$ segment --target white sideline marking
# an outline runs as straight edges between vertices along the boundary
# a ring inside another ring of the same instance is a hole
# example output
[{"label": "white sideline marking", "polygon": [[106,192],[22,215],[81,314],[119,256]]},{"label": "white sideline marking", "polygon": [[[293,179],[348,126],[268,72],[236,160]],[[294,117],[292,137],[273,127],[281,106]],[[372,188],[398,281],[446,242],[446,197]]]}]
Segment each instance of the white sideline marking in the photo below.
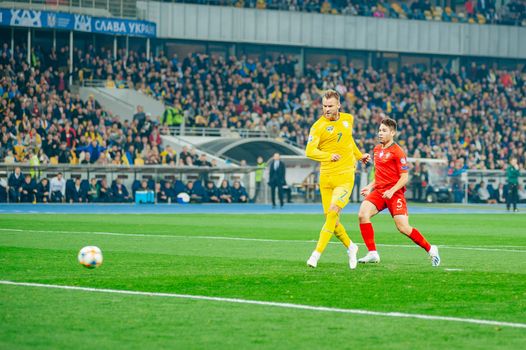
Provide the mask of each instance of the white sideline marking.
[{"label": "white sideline marking", "polygon": [[444,268],[444,271],[463,271],[463,269],[457,268]]},{"label": "white sideline marking", "polygon": [[354,309],[347,309],[287,303],[262,301],[243,299],[205,296],[182,294],[149,292],[124,290],[106,289],[86,287],[20,282],[16,282],[4,280],[0,280],[0,285],[7,285],[42,288],[70,290],[78,291],[132,295],[173,298],[199,300],[243,304],[258,305],[284,308],[327,312],[387,317],[410,318],[437,321],[445,321],[495,326],[517,328],[526,328],[526,323],[517,323],[467,318],[404,313],[396,312],[383,312]]},{"label": "white sideline marking", "polygon": [[[136,233],[138,234],[111,232],[85,231],[68,231],[46,230],[36,230],[16,229],[0,228],[0,231],[15,232],[53,233],[74,234],[84,234],[105,235],[114,236],[137,237],[151,237],[164,238],[187,239],[227,240],[243,241],[266,242],[289,243],[310,243],[317,242],[314,240],[287,240],[269,239],[253,238],[233,237],[211,236],[190,236],[172,235],[146,234]],[[451,245],[437,245],[440,248],[463,250],[484,251],[507,252],[526,253],[526,250],[494,248],[478,247],[450,246]],[[420,248],[415,245],[378,244],[375,244],[378,246],[385,247],[412,248]],[[511,246],[518,248],[526,248],[526,246]],[[342,244],[338,242],[328,242],[332,244]],[[362,243],[358,243],[359,245],[363,245]]]}]

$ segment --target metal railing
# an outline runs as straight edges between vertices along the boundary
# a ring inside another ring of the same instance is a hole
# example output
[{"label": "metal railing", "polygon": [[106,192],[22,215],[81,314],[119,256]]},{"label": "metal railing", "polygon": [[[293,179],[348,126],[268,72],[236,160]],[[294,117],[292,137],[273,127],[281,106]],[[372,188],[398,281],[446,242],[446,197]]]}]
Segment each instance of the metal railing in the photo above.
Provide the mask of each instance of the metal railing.
[{"label": "metal railing", "polygon": [[299,149],[303,149],[303,147],[292,141],[285,138],[278,137],[274,137],[267,132],[267,130],[257,130],[242,128],[213,128],[201,127],[169,126],[170,135],[177,136],[186,136],[209,137],[238,138],[266,138],[286,143]]},{"label": "metal railing", "polygon": [[102,88],[106,87],[106,82],[105,80],[93,79],[85,79],[81,81],[80,82],[80,86],[84,87],[95,88]]},{"label": "metal railing", "polygon": [[8,7],[13,8],[17,7],[21,8],[25,8],[29,6],[34,9],[48,10],[81,13],[89,13],[93,15],[106,16],[113,16],[129,18],[137,18],[137,0],[14,0],[7,2],[2,2],[3,7]]},{"label": "metal railing", "polygon": [[196,127],[180,127],[170,126],[169,129],[171,135],[176,136],[190,136],[213,137],[230,137],[253,138],[270,138],[270,136],[266,130],[258,130],[235,128],[218,128]]}]

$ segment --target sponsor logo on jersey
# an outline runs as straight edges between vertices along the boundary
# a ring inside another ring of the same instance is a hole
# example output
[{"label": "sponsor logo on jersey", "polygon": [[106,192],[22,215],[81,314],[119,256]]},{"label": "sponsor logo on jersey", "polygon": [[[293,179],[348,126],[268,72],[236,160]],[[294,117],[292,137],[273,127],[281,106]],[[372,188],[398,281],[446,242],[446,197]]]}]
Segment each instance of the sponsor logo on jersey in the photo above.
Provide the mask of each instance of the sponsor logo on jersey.
[{"label": "sponsor logo on jersey", "polygon": [[348,128],[349,127],[349,123],[347,121],[343,121],[343,124],[345,128]]}]

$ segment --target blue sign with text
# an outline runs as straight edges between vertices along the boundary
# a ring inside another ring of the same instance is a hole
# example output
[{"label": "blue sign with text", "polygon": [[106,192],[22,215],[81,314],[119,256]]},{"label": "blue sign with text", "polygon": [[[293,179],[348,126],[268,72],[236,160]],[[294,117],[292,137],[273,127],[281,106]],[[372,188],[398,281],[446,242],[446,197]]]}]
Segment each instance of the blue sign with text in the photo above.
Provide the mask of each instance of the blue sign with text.
[{"label": "blue sign with text", "polygon": [[7,26],[25,27],[51,29],[69,30],[103,34],[148,37],[152,38],[156,37],[156,24],[148,21],[134,20],[116,18],[94,17],[87,15],[58,12],[34,10],[14,9],[0,9],[0,25]]}]

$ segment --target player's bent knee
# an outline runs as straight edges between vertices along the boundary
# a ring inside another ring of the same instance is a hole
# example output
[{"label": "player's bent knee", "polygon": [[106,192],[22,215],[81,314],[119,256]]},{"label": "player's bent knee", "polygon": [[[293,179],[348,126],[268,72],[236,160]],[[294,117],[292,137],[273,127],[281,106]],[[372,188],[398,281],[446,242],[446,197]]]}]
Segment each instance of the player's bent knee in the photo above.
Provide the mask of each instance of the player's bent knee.
[{"label": "player's bent knee", "polygon": [[358,214],[358,218],[360,223],[365,223],[370,221],[371,217],[368,212],[360,210]]},{"label": "player's bent knee", "polygon": [[397,228],[399,231],[401,233],[409,236],[411,234],[412,228],[411,226],[402,224],[397,224]]},{"label": "player's bent knee", "polygon": [[331,210],[332,208],[326,213],[327,218],[332,218],[336,220],[336,222],[338,222],[339,214],[339,210]]},{"label": "player's bent knee", "polygon": [[328,212],[331,212],[332,211],[337,213],[338,215],[341,210],[341,209],[338,205],[334,204],[331,204],[329,208]]}]

